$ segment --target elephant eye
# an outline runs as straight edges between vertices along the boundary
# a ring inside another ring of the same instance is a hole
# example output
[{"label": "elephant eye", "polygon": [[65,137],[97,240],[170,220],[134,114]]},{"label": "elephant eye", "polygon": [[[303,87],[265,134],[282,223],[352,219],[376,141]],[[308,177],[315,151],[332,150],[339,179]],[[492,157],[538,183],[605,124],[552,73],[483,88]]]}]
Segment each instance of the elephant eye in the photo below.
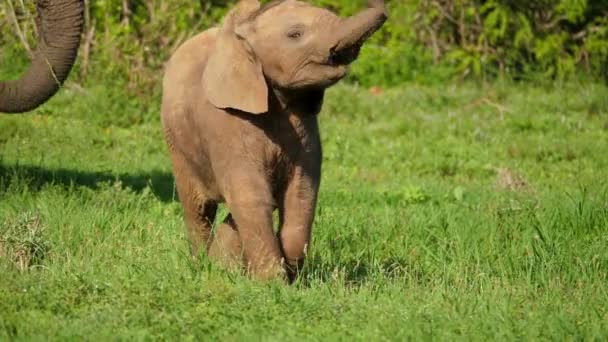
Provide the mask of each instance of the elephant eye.
[{"label": "elephant eye", "polygon": [[295,31],[290,31],[287,36],[291,39],[295,39],[294,40],[301,38],[303,34],[303,32],[299,30],[293,30]]}]

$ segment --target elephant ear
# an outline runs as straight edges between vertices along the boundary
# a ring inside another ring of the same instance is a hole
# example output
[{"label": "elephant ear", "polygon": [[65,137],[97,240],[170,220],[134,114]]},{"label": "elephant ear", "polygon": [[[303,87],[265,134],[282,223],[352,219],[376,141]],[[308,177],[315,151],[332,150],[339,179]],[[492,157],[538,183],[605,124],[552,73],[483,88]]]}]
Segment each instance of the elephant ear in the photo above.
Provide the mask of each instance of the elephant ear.
[{"label": "elephant ear", "polygon": [[261,64],[249,44],[242,35],[237,34],[237,26],[246,18],[260,7],[259,2],[247,0],[241,2],[227,15],[223,25],[219,31],[215,46],[209,57],[203,76],[202,85],[209,102],[218,108],[227,109],[233,109],[254,114],[260,114],[268,112],[268,88]]}]

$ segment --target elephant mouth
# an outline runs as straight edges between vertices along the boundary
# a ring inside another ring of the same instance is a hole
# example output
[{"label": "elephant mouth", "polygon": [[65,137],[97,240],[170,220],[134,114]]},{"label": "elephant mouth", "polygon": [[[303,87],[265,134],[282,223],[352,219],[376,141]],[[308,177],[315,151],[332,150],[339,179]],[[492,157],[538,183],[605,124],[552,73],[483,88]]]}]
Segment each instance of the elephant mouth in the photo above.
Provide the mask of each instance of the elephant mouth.
[{"label": "elephant mouth", "polygon": [[332,66],[339,66],[348,65],[355,61],[359,54],[361,49],[362,43],[356,43],[356,44],[337,50],[337,46],[330,49],[330,53],[326,64]]}]

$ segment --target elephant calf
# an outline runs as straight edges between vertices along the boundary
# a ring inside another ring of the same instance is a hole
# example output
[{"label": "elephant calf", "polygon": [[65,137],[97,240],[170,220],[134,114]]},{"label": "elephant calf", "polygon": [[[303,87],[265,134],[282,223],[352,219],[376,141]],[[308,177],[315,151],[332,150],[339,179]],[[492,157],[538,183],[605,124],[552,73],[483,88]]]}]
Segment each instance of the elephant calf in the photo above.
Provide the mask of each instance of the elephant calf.
[{"label": "elephant calf", "polygon": [[[325,90],[343,78],[349,65],[357,58],[363,42],[383,25],[388,17],[383,0],[370,0],[368,8],[351,17],[341,18],[327,10],[294,0],[275,1],[261,7],[258,1],[242,0],[225,18],[222,26],[204,31],[185,42],[169,60],[163,82],[162,123],[170,153],[178,193],[183,207],[192,253],[197,256],[203,246],[209,257],[229,267],[244,269],[256,279],[265,280],[278,278],[288,282],[293,280],[302,264],[310,238],[320,180],[322,154],[317,118],[322,105]],[[211,227],[219,203],[226,203],[230,214],[213,235]],[[279,209],[280,225],[278,234],[274,234],[272,216],[274,209]]]}]

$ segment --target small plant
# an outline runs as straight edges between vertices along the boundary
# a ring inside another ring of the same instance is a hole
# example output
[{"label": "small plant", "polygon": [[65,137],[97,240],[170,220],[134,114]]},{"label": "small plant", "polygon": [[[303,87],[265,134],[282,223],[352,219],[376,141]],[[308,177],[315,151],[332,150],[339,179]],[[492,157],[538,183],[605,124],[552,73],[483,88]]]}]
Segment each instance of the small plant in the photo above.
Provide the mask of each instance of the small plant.
[{"label": "small plant", "polygon": [[406,188],[405,188],[402,193],[403,199],[404,202],[410,204],[421,203],[425,202],[429,200],[429,196],[424,192],[422,188],[415,186],[411,186]]}]

